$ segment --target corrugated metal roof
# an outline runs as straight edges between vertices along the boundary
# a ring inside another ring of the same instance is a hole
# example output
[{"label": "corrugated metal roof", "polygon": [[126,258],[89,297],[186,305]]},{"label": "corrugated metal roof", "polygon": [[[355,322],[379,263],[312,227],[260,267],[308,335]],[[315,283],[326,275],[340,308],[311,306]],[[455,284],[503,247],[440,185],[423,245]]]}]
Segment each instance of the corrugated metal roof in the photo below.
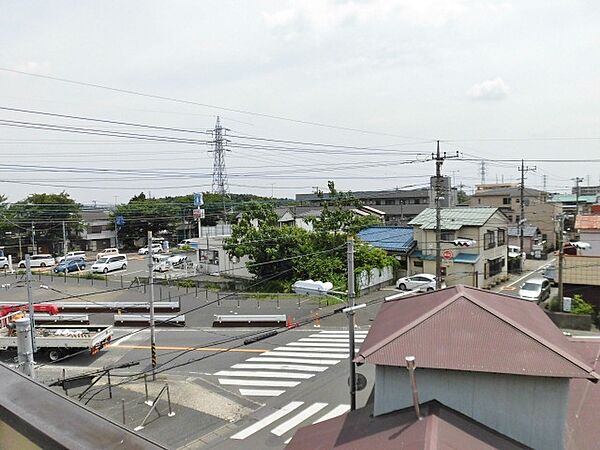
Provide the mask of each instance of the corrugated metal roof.
[{"label": "corrugated metal roof", "polygon": [[[524,226],[523,229],[523,233],[524,237],[534,237],[539,234],[540,234],[540,230],[537,227],[533,226]],[[513,237],[517,237],[520,236],[520,231],[519,227],[509,227],[508,230],[508,235]]]},{"label": "corrugated metal roof", "polygon": [[[457,230],[465,226],[481,226],[487,222],[498,209],[490,207],[466,207],[462,208],[442,208],[440,212],[441,218],[441,228],[444,230]],[[410,225],[415,225],[425,230],[431,230],[436,228],[436,212],[435,208],[427,208],[416,217],[409,222]]]},{"label": "corrugated metal roof", "polygon": [[455,286],[438,291],[404,298],[386,303],[382,306],[374,323],[357,356],[356,361],[385,365],[405,366],[405,356],[414,355],[420,367],[455,370],[500,373],[520,375],[591,379],[597,381],[600,377],[581,357],[571,343],[536,304],[513,297],[463,286]]},{"label": "corrugated metal roof", "polygon": [[407,408],[387,414],[373,417],[369,408],[365,407],[320,423],[299,428],[285,450],[355,450],[364,449],[368,450],[405,449],[516,449],[527,449],[530,448],[483,425],[476,421],[436,401],[430,401],[421,405],[422,420],[418,420],[412,407]]},{"label": "corrugated metal roof", "polygon": [[414,246],[413,231],[413,227],[392,226],[387,227],[371,227],[361,230],[358,234],[359,238],[375,247],[391,251],[405,252],[409,250]]},{"label": "corrugated metal roof", "polygon": [[575,228],[579,230],[596,230],[600,229],[600,215],[579,215],[576,217]]}]

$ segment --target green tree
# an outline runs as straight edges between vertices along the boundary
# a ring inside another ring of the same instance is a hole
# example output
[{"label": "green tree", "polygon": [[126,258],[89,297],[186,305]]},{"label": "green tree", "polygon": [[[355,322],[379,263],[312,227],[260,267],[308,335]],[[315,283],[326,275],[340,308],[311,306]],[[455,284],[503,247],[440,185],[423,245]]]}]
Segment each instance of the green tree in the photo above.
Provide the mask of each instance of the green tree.
[{"label": "green tree", "polygon": [[64,191],[59,194],[31,194],[27,198],[12,205],[7,211],[8,218],[15,228],[15,232],[26,232],[30,234],[34,228],[36,245],[47,248],[50,252],[61,252],[63,247],[63,231],[62,227],[64,222],[68,239],[76,238],[83,229],[81,218],[81,205],[77,203]]}]

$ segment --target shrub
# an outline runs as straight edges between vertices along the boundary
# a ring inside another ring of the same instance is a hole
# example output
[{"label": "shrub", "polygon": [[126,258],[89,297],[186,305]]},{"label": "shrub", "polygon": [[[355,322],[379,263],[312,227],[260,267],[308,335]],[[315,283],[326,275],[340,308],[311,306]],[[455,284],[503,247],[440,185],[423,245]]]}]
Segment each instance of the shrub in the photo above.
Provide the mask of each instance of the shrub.
[{"label": "shrub", "polygon": [[572,314],[581,315],[589,314],[590,315],[594,314],[594,306],[586,302],[581,295],[575,294],[572,300],[571,311]]}]

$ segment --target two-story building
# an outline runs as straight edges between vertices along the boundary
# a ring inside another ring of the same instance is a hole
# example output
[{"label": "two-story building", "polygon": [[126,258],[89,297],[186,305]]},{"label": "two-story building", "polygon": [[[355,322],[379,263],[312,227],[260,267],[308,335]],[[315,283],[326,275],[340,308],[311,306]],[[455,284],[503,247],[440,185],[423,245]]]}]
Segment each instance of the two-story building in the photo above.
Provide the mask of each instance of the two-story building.
[{"label": "two-story building", "polygon": [[100,208],[92,208],[88,209],[82,209],[81,214],[84,228],[78,240],[78,244],[82,250],[95,251],[109,247],[114,247],[116,244],[116,237],[115,226],[110,217],[111,210]]},{"label": "two-story building", "polygon": [[[365,206],[370,206],[384,213],[386,225],[405,225],[425,209],[433,205],[435,196],[433,188],[435,177],[431,177],[430,186],[416,189],[394,189],[371,191],[357,191],[351,193]],[[456,188],[452,187],[450,177],[444,177],[442,184],[443,196],[439,204],[444,207],[454,207],[457,203],[457,193]],[[296,201],[305,206],[318,206],[329,199],[329,193],[312,193],[310,194],[296,194]]]},{"label": "two-story building", "polygon": [[[520,187],[515,183],[503,183],[501,184],[491,184],[477,185],[475,193],[469,198],[468,206],[479,207],[486,206],[498,208],[507,216],[510,227],[518,227],[522,219],[521,214],[521,208]],[[525,223],[520,225],[537,227],[541,233],[541,240],[545,241],[548,249],[554,248],[554,227],[555,205],[548,202],[549,196],[547,192],[531,188],[525,188],[523,192],[524,214]]]},{"label": "two-story building", "polygon": [[288,446],[287,450],[330,449],[512,449],[577,450],[597,448],[600,441],[600,411],[595,403],[600,400],[600,378],[598,374],[600,342],[587,339],[568,339],[536,304],[510,296],[462,286],[456,286],[429,293],[399,298],[382,305],[354,361],[358,364],[374,364],[375,377],[372,394],[364,407],[298,429]]},{"label": "two-story building", "polygon": [[[484,207],[478,208],[441,208],[441,246],[444,257],[442,261],[442,276],[448,286],[459,284],[486,288],[492,286],[507,278],[507,236],[508,218],[497,208]],[[414,226],[414,237],[417,249],[410,254],[408,267],[410,274],[421,273],[435,274],[436,260],[436,210],[429,207],[408,224]],[[474,241],[474,245],[467,247],[456,247],[452,242],[458,239]]]}]

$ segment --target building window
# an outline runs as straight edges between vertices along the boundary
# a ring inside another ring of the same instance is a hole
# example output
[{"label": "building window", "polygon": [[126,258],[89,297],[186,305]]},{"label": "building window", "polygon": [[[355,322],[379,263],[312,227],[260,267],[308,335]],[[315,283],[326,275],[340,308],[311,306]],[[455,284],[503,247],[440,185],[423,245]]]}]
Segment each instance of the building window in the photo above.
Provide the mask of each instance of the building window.
[{"label": "building window", "polygon": [[414,267],[417,268],[423,268],[423,261],[421,260],[414,260],[413,263]]},{"label": "building window", "polygon": [[520,203],[520,199],[518,198],[515,199],[516,203]]},{"label": "building window", "polygon": [[387,200],[385,200],[385,205],[395,205],[395,200],[391,199],[391,200],[389,199]]},{"label": "building window", "polygon": [[520,215],[516,215],[515,220],[516,223],[520,222]]},{"label": "building window", "polygon": [[375,205],[381,205],[381,200],[375,200]]},{"label": "building window", "polygon": [[508,217],[509,222],[513,223],[511,222],[513,222],[513,217],[514,216],[510,215]]},{"label": "building window", "polygon": [[511,199],[510,197],[507,197],[503,198],[503,204],[506,205],[510,205],[511,203]]},{"label": "building window", "polygon": [[441,240],[444,241],[453,241],[455,238],[455,232],[453,231],[442,231],[441,234]]},{"label": "building window", "polygon": [[502,246],[506,244],[506,230],[504,229],[498,229],[498,236],[497,238],[498,246]]},{"label": "building window", "polygon": [[482,199],[478,198],[478,204],[481,204],[481,200]]},{"label": "building window", "polygon": [[498,258],[493,260],[488,261],[488,276],[494,276],[502,272],[502,271],[504,264],[504,259],[502,258]]},{"label": "building window", "polygon": [[490,249],[495,247],[496,245],[495,238],[495,234],[493,230],[488,230],[484,235],[484,250]]}]

